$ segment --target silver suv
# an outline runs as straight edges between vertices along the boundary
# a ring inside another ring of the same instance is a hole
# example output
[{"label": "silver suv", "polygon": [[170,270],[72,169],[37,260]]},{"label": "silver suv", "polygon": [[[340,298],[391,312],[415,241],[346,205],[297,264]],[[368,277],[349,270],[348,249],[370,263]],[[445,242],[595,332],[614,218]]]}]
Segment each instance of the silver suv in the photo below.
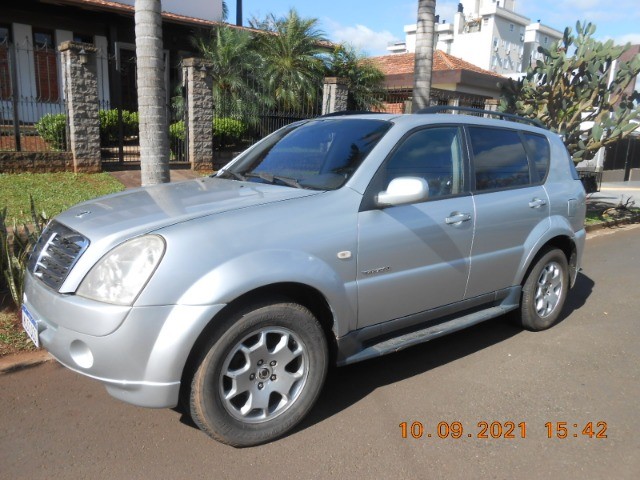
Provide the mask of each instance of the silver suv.
[{"label": "silver suv", "polygon": [[75,206],[52,220],[31,256],[24,297],[23,324],[36,344],[44,346],[66,367],[102,382],[113,397],[145,407],[187,407],[197,425],[211,437],[238,447],[268,442],[287,432],[309,412],[320,393],[329,364],[345,365],[406,348],[514,310],[525,329],[542,330],[555,324],[579,269],[584,243],[585,193],[565,147],[558,136],[513,117],[498,119],[481,116],[422,113],[410,115],[371,114],[328,116],[288,125],[245,151],[213,177],[128,191]]}]

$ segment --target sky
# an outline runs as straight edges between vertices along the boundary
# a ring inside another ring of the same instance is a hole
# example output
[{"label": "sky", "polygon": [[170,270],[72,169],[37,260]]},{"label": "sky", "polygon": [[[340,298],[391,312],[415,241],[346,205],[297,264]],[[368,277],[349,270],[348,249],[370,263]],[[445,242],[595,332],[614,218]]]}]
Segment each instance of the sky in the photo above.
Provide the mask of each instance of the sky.
[{"label": "sky", "polygon": [[[367,55],[384,55],[388,44],[395,41],[404,41],[404,25],[415,23],[417,14],[417,0],[297,0],[243,0],[243,14],[246,26],[252,15],[261,18],[270,13],[280,16],[286,14],[291,7],[295,7],[301,16],[317,18],[321,29],[331,41],[350,43]],[[515,12],[530,18],[533,23],[539,19],[542,23],[560,31],[569,25],[575,30],[576,21],[589,21],[597,26],[595,37],[600,40],[614,39],[618,43],[640,43],[640,9],[636,0],[516,0]],[[436,13],[442,18],[452,23],[459,0],[436,0]],[[226,0],[229,7],[229,23],[236,23],[235,0]]]}]

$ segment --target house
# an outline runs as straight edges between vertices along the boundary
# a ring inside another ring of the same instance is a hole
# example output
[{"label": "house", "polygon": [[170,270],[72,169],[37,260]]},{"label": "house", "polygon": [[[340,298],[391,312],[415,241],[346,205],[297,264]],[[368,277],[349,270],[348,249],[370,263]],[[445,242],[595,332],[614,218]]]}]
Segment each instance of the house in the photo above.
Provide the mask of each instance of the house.
[{"label": "house", "polygon": [[[484,69],[504,75],[526,72],[527,68],[539,58],[538,46],[548,47],[554,42],[562,38],[562,32],[545,25],[538,21],[533,23],[526,17],[515,12],[515,0],[461,0],[452,23],[436,20],[435,31],[435,38],[436,49],[470,62]],[[398,54],[415,52],[417,24],[405,26],[406,40],[389,46],[388,50],[392,53]]]},{"label": "house", "polygon": [[[111,1],[101,0],[23,0],[3,5],[0,21],[0,122],[17,115],[21,124],[34,122],[46,113],[61,111],[63,89],[57,47],[61,42],[70,40],[95,44],[98,49],[98,73],[101,108],[110,108],[117,106],[131,110],[137,110],[135,63],[134,0]],[[175,91],[181,80],[180,61],[195,54],[191,39],[196,34],[207,31],[220,23],[216,21],[222,10],[222,0],[207,0],[209,11],[207,18],[197,18],[180,13],[162,11],[165,66],[165,84],[168,97]],[[196,4],[202,6],[204,2],[182,2],[175,0],[165,0],[163,6],[174,6],[177,12],[193,12],[186,7]]]},{"label": "house", "polygon": [[[487,101],[499,98],[501,89],[500,82],[504,81],[504,77],[494,72],[483,69],[462,59],[446,53],[440,50],[436,50],[433,57],[431,97],[434,102],[440,105],[449,105],[466,106],[483,109],[487,106]],[[368,59],[385,74],[384,86],[388,93],[387,111],[401,112],[408,111],[407,106],[402,103],[409,101],[413,89],[414,79],[415,53],[404,53],[373,57]]]}]

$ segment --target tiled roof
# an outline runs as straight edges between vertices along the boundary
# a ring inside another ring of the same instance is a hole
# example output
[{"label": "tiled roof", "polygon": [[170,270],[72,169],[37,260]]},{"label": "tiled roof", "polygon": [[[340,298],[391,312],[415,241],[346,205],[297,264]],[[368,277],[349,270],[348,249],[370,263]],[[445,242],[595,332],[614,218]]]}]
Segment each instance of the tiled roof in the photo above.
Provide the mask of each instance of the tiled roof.
[{"label": "tiled roof", "polygon": [[[415,53],[405,53],[403,54],[395,54],[375,57],[371,57],[370,60],[386,75],[414,74]],[[447,54],[440,50],[436,50],[434,54],[432,71],[466,70],[502,78],[502,76],[494,72],[483,69],[471,63],[454,56]]]},{"label": "tiled roof", "polygon": [[[108,11],[120,13],[125,13],[133,15],[136,12],[134,6],[117,2],[102,0],[57,0],[55,3],[83,7],[89,7],[98,10]],[[177,21],[181,23],[187,23],[198,24],[204,26],[213,26],[221,23],[172,13],[163,10],[162,14],[163,18]]]},{"label": "tiled roof", "polygon": [[[119,13],[129,14],[133,16],[135,12],[135,7],[127,4],[104,0],[55,0],[56,4],[84,7],[102,11],[109,11]],[[226,25],[231,28],[241,29],[253,32],[265,32],[261,30],[248,27],[241,27],[224,22],[213,21],[172,13],[173,12],[162,11],[162,18],[172,22],[190,25],[196,25],[204,27],[213,27],[219,25]],[[335,45],[331,42],[318,42],[321,47],[331,48]]]}]

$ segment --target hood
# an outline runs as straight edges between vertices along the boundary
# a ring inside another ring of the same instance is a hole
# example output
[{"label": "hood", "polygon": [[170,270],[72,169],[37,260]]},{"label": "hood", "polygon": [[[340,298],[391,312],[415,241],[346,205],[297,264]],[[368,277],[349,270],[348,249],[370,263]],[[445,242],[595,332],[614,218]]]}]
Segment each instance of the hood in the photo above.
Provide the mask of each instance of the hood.
[{"label": "hood", "polygon": [[165,184],[125,191],[79,204],[60,214],[56,220],[92,239],[108,237],[127,237],[152,231],[162,227],[209,215],[275,202],[314,195],[321,192],[279,186],[214,178],[203,178],[195,180]]}]

